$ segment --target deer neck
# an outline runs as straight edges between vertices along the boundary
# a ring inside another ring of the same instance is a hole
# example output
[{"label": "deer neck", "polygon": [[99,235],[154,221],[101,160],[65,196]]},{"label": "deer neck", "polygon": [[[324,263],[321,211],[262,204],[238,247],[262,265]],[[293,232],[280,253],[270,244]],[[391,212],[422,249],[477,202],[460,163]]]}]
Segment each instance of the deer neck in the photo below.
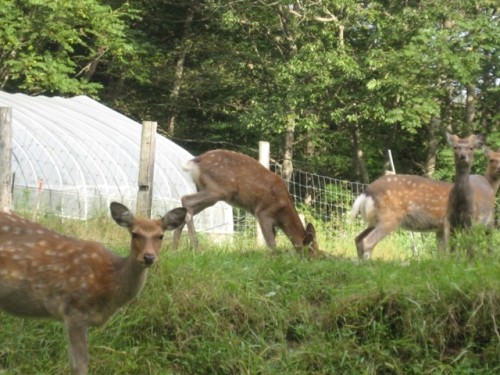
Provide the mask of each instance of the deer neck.
[{"label": "deer neck", "polygon": [[454,181],[454,185],[450,193],[449,199],[448,218],[453,224],[454,226],[461,222],[471,215],[473,203],[473,196],[472,187],[469,180],[470,171],[470,167],[466,168],[459,168],[457,165],[456,172]]},{"label": "deer neck", "polygon": [[470,187],[469,179],[471,167],[469,166],[457,166],[455,170],[455,176],[454,181],[455,187],[460,189],[461,190],[465,190]]},{"label": "deer neck", "polygon": [[115,265],[117,278],[116,303],[122,305],[129,302],[137,296],[142,289],[147,278],[148,268],[137,262],[137,261],[132,253],[127,258],[121,258]]},{"label": "deer neck", "polygon": [[299,217],[294,215],[290,215],[290,220],[285,223],[280,227],[283,231],[288,237],[292,243],[296,248],[303,248],[303,242],[306,232],[302,223]]}]

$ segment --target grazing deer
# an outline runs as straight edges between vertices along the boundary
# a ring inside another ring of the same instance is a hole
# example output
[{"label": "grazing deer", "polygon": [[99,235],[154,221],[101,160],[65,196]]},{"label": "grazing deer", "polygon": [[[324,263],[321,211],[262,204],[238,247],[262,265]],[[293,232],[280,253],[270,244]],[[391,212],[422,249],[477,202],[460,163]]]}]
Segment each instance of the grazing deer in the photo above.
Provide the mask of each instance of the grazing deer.
[{"label": "grazing deer", "polygon": [[113,253],[98,243],[71,238],[57,233],[13,214],[0,213],[0,308],[14,315],[38,318],[51,318],[63,322],[67,331],[71,372],[78,375],[87,374],[88,362],[87,330],[89,326],[98,326],[103,324],[121,307],[136,297],[144,285],[149,267],[157,261],[163,237],[164,230],[172,230],[184,222],[186,213],[185,208],[177,208],[166,213],[164,217],[158,220],[138,219],[123,205],[113,202],[110,206],[112,217],[118,225],[128,228],[131,235],[131,245],[130,254],[124,258]]},{"label": "grazing deer", "polygon": [[[369,185],[363,194],[359,195],[353,205],[351,215],[354,219],[359,212],[369,226],[355,237],[355,243],[359,259],[369,259],[374,247],[384,238],[398,228],[418,232],[435,232],[440,250],[446,250],[446,240],[444,230],[444,221],[446,214],[449,193],[453,187],[453,183],[437,181],[424,177],[412,175],[387,175],[381,177]],[[474,175],[469,177],[474,186],[479,185],[488,192],[480,194],[481,188],[476,188],[475,204],[483,207],[491,204],[489,188],[480,182],[486,178],[490,185],[497,189],[500,179],[499,174],[500,154],[487,150],[489,159],[485,177]]]},{"label": "grazing deer", "polygon": [[[229,204],[243,209],[253,214],[259,222],[264,238],[268,247],[275,250],[276,244],[276,227],[280,228],[288,237],[298,252],[309,246],[310,255],[317,255],[319,251],[315,236],[315,230],[312,224],[308,224],[305,229],[294,207],[289,193],[282,179],[277,175],[267,169],[254,159],[246,155],[232,151],[224,150],[213,150],[205,153],[188,162],[184,169],[190,173],[199,192],[189,195],[182,196],[182,205],[187,209],[188,215],[187,225],[191,243],[194,248],[198,247],[193,220],[193,216],[220,201],[224,201]],[[175,230],[173,240],[173,248],[177,248],[183,225]]]},{"label": "grazing deer", "polygon": [[[471,169],[474,158],[474,150],[483,146],[484,141],[482,136],[472,135],[466,138],[461,138],[456,135],[447,133],[447,138],[449,143],[453,148],[455,171],[454,183],[449,195],[447,202],[447,208],[444,223],[444,229],[445,243],[460,230],[469,229],[476,224],[482,224],[488,226],[493,224],[493,219],[495,199],[495,193],[487,175],[486,177],[476,175],[470,176]],[[450,248],[451,251],[455,250],[456,243],[453,243]],[[467,252],[471,255],[470,247]]]}]

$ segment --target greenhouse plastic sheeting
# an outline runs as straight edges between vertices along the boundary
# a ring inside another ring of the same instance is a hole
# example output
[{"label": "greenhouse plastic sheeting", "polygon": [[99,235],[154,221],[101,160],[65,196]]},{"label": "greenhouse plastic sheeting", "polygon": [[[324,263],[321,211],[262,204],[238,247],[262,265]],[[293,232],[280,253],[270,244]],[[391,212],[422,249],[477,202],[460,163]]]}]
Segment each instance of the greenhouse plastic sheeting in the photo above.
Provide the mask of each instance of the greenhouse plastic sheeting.
[{"label": "greenhouse plastic sheeting", "polygon": [[[11,94],[0,91],[0,107],[12,107],[13,145],[12,168],[14,183],[14,208],[18,210],[31,210],[38,206],[40,211],[67,217],[84,219],[107,212],[111,201],[122,202],[134,210],[137,196],[142,125],[84,95],[71,98],[37,96],[33,97],[22,94]],[[180,205],[180,197],[195,192],[196,188],[189,175],[180,166],[194,157],[190,153],[157,133],[153,193],[153,217],[159,217],[169,210]],[[220,202],[194,217],[197,230],[228,234],[233,233],[233,221],[232,208],[227,204]]]}]

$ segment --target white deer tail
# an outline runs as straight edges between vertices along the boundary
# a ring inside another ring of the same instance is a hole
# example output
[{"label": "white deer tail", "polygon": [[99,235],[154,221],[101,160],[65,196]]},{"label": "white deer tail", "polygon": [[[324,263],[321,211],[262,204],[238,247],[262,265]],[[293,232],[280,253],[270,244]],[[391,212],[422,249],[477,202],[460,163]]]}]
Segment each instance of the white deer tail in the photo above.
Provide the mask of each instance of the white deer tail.
[{"label": "white deer tail", "polygon": [[350,213],[351,219],[355,219],[357,216],[359,212],[363,218],[365,215],[365,207],[367,196],[365,193],[361,193],[356,199],[353,204],[353,206]]}]

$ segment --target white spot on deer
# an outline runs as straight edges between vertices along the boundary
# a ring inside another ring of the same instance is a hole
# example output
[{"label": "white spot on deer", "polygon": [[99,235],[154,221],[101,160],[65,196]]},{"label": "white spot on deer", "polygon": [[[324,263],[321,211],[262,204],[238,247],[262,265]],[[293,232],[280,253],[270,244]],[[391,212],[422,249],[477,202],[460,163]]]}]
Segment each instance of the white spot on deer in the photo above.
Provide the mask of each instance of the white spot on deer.
[{"label": "white spot on deer", "polygon": [[2,231],[7,232],[10,230],[10,227],[6,225],[5,225],[3,226],[2,227]]},{"label": "white spot on deer", "polygon": [[16,279],[21,280],[23,279],[23,274],[20,272],[16,270],[11,270],[9,273],[9,277],[12,279]]}]

